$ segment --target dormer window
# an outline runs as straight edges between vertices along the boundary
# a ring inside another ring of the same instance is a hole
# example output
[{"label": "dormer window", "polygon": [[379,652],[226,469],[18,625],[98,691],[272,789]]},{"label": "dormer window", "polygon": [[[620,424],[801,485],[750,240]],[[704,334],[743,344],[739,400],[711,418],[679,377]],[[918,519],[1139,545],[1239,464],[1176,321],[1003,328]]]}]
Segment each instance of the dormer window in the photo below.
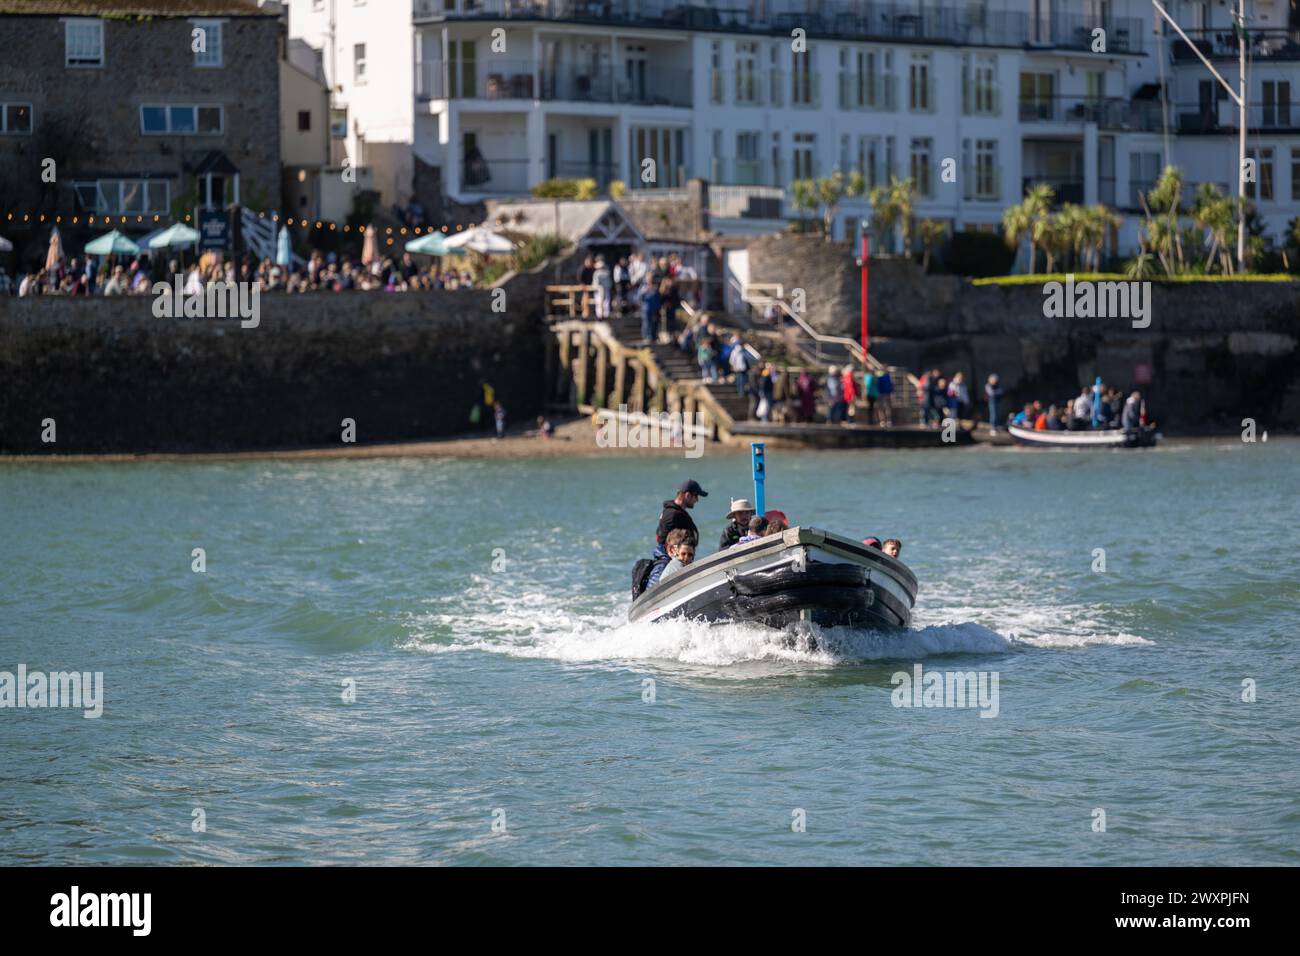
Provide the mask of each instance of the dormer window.
[{"label": "dormer window", "polygon": [[65,65],[71,67],[102,67],[104,60],[103,20],[91,18],[73,18],[65,21]]},{"label": "dormer window", "polygon": [[194,67],[199,68],[218,68],[223,66],[223,22],[218,20],[193,20],[191,33],[192,41],[191,46],[194,52]]}]

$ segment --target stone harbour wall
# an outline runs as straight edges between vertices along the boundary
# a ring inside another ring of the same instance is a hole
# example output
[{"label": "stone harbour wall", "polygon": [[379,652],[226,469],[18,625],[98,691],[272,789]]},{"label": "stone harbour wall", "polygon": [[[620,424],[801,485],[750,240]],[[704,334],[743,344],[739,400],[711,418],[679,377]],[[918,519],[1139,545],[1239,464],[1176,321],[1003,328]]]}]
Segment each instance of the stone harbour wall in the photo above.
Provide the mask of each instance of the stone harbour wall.
[{"label": "stone harbour wall", "polygon": [[[913,262],[900,259],[872,259],[869,280],[869,321],[873,355],[916,372],[936,366],[947,376],[963,370],[980,400],[986,376],[997,371],[1008,394],[1008,406],[1035,398],[1050,402],[1074,395],[1097,375],[1125,390],[1136,387],[1145,393],[1152,415],[1176,432],[1239,431],[1241,418],[1254,417],[1262,427],[1300,429],[1300,282],[1198,282],[1151,286],[1150,327],[1137,329],[1125,318],[1046,318],[1043,285],[978,286],[954,276],[924,276]],[[749,245],[750,282],[776,282],[805,290],[808,321],[821,332],[858,337],[860,329],[859,272],[850,246],[813,237],[781,236],[757,240]],[[1138,381],[1146,367],[1152,372],[1149,385]]]},{"label": "stone harbour wall", "polygon": [[[493,311],[494,289],[415,293],[315,293],[262,296],[260,325],[243,329],[238,319],[168,319],[152,315],[152,296],[75,299],[57,297],[0,299],[0,453],[76,453],[225,451],[340,444],[343,418],[354,419],[358,444],[445,436],[469,431],[469,410],[482,396],[480,380],[492,383],[512,422],[532,421],[544,402],[545,327],[542,318],[543,286],[553,280],[553,264],[505,279],[505,312]],[[56,443],[42,443],[42,420],[55,419]]]}]

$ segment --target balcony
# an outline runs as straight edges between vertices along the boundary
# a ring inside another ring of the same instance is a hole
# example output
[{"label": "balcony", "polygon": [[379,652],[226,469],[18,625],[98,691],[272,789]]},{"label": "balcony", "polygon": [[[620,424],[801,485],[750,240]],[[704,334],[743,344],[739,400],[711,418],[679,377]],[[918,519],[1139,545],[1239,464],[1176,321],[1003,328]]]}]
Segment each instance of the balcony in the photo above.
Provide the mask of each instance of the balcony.
[{"label": "balcony", "polygon": [[623,72],[607,68],[598,70],[563,65],[541,71],[540,98],[544,100],[690,107],[692,103],[691,71],[682,69],[650,69],[642,76],[630,78]]},{"label": "balcony", "polygon": [[605,192],[611,182],[619,178],[617,165],[613,163],[593,162],[588,161],[570,162],[563,161],[556,164],[553,176],[565,179],[590,179],[596,182],[598,190]]},{"label": "balcony", "polygon": [[782,218],[784,203],[784,190],[778,187],[763,185],[730,185],[710,183],[709,192],[710,216],[722,218],[777,219]]},{"label": "balcony", "polygon": [[492,72],[480,74],[472,61],[449,65],[439,61],[416,63],[416,96],[420,101],[451,99],[485,99],[490,100],[533,99],[535,95],[532,64],[524,61],[491,61]]},{"label": "balcony", "polygon": [[1030,25],[1029,45],[1055,48],[1091,51],[1094,42],[1093,33],[1098,28],[1105,30],[1105,53],[1143,53],[1143,42],[1144,22],[1138,19],[1120,18],[1099,19],[1082,15],[1054,14],[1050,19],[1033,21]]},{"label": "balcony", "polygon": [[[1289,60],[1300,59],[1300,39],[1295,31],[1275,29],[1249,29],[1247,33],[1247,55],[1259,59]],[[1210,59],[1221,58],[1237,59],[1239,52],[1238,37],[1232,29],[1184,30],[1203,55]],[[1195,52],[1188,43],[1175,35],[1172,47],[1172,55],[1175,62],[1199,62]]]},{"label": "balcony", "polygon": [[839,108],[845,110],[893,111],[897,109],[897,79],[892,75],[881,74],[869,75],[846,71],[841,71],[839,75]]},{"label": "balcony", "polygon": [[1161,103],[1157,100],[1127,100],[1120,98],[1091,98],[1084,96],[1069,97],[1042,97],[1019,100],[1020,121],[1024,123],[1094,123],[1101,129],[1120,131],[1159,131],[1162,127]]},{"label": "balcony", "polygon": [[[1171,115],[1176,115],[1178,133],[1191,134],[1236,133],[1239,121],[1239,110],[1234,103],[1225,99],[1212,103],[1170,104]],[[1247,127],[1253,131],[1292,132],[1300,127],[1300,105],[1286,99],[1260,102],[1247,102]]]},{"label": "balcony", "polygon": [[491,158],[477,154],[463,158],[461,172],[461,191],[494,196],[524,195],[528,193],[528,158]]},{"label": "balcony", "polygon": [[413,0],[413,20],[431,22],[468,19],[491,20],[557,21],[665,29],[709,30],[769,36],[777,31],[786,35],[795,27],[805,29],[810,37],[843,40],[895,40],[1020,47],[1028,41],[1028,16],[1018,12],[989,11],[977,5],[955,3],[944,8],[912,3],[869,2],[865,0],[822,0],[814,5],[804,0],[770,0],[763,4],[694,5],[686,0]]},{"label": "balcony", "polygon": [[1082,179],[1070,177],[1032,176],[1024,178],[1022,182],[1023,192],[1027,194],[1031,187],[1042,184],[1046,184],[1054,190],[1055,194],[1053,205],[1057,207],[1065,203],[1083,204],[1084,200],[1084,184]]}]

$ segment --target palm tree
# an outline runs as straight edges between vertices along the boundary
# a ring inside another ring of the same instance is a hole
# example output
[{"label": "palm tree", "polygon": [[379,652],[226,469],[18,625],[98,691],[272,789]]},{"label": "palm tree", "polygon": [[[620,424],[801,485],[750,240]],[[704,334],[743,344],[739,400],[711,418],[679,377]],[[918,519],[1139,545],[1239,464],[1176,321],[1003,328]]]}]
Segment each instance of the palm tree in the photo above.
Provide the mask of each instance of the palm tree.
[{"label": "palm tree", "polygon": [[1190,216],[1195,226],[1211,236],[1204,267],[1209,270],[1217,255],[1224,274],[1232,274],[1233,269],[1231,256],[1228,251],[1228,233],[1234,226],[1232,198],[1224,196],[1216,184],[1207,182],[1201,184],[1195,195]]},{"label": "palm tree", "polygon": [[922,273],[927,273],[933,249],[945,237],[947,230],[947,225],[943,222],[925,218],[918,225],[918,234],[923,248]]},{"label": "palm tree", "polygon": [[896,208],[901,228],[904,254],[910,257],[912,249],[911,242],[915,202],[915,180],[911,177],[901,180],[893,176],[890,188],[890,201]]},{"label": "palm tree", "polygon": [[1167,165],[1150,191],[1140,196],[1146,217],[1147,232],[1152,241],[1152,246],[1169,276],[1184,271],[1185,265],[1181,237],[1177,222],[1183,186],[1182,172],[1176,167]]},{"label": "palm tree", "polygon": [[1050,210],[1055,198],[1055,192],[1049,185],[1040,183],[1034,185],[1027,191],[1024,202],[1030,221],[1029,235],[1030,245],[1031,275],[1034,271],[1038,248],[1050,228]]},{"label": "palm tree", "polygon": [[[1004,209],[1002,219],[1003,235],[1008,247],[1014,250],[1018,248],[1030,231],[1031,219],[1026,203],[1022,202]],[[1030,273],[1033,273],[1033,263],[1031,258]]]}]

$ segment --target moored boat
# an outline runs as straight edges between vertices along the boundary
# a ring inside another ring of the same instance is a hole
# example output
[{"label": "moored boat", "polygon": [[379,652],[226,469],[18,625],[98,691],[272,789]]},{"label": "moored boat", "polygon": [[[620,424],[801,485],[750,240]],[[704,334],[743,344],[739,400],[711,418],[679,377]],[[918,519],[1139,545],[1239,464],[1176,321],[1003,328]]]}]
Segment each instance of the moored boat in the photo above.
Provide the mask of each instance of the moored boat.
[{"label": "moored boat", "polygon": [[696,561],[668,579],[648,589],[633,601],[628,614],[630,622],[657,621],[681,617],[711,621],[744,621],[780,628],[800,622],[884,629],[907,628],[917,592],[917,579],[907,566],[879,550],[852,539],[814,528],[795,527],[745,544],[739,544]]},{"label": "moored boat", "polygon": [[1040,431],[1016,425],[1007,425],[1008,433],[1019,446],[1035,447],[1089,449],[1102,448],[1135,448],[1155,446],[1162,436],[1153,427],[1134,430],[1113,429],[1068,431]]}]

